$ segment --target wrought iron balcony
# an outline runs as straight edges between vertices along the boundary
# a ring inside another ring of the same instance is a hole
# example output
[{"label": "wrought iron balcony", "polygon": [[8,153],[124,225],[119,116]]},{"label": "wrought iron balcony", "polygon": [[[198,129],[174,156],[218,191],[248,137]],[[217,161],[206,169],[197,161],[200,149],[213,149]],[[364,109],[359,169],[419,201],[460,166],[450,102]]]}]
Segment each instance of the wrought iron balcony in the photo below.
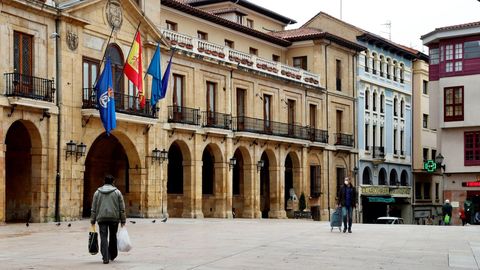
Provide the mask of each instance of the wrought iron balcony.
[{"label": "wrought iron balcony", "polygon": [[[149,99],[146,99],[144,108],[140,108],[140,101],[139,97],[135,96],[127,95],[120,93],[114,92],[115,108],[116,112],[132,115],[152,118],[156,118],[156,110],[152,110]],[[96,90],[92,88],[83,88],[83,100],[82,109],[98,109]]]},{"label": "wrought iron balcony", "polygon": [[242,116],[243,117],[233,117],[233,130],[241,132],[250,132],[255,133],[272,135],[293,138],[301,139],[305,140],[309,140],[313,137],[309,127],[301,126],[300,125],[283,123],[273,121],[269,121],[262,119],[246,117]]},{"label": "wrought iron balcony", "polygon": [[54,82],[53,80],[20,74],[21,73],[4,73],[6,85],[5,83],[6,88],[5,95],[10,96],[22,97],[27,98],[49,102],[53,102],[55,93]]},{"label": "wrought iron balcony", "polygon": [[328,143],[328,131],[324,130],[310,128],[310,140],[313,141],[323,143]]},{"label": "wrought iron balcony", "polygon": [[202,112],[203,117],[203,121],[202,126],[207,127],[219,128],[224,129],[231,129],[232,127],[232,118],[230,114],[219,113],[217,112],[203,111],[205,112]]},{"label": "wrought iron balcony", "polygon": [[377,158],[382,159],[385,157],[385,148],[382,146],[377,146],[373,147],[373,158]]},{"label": "wrought iron balcony", "polygon": [[335,145],[339,145],[344,146],[353,147],[354,143],[354,139],[353,135],[349,134],[340,133],[336,133],[335,136]]},{"label": "wrought iron balcony", "polygon": [[198,109],[191,108],[178,106],[168,106],[168,122],[173,123],[180,123],[194,125],[199,125],[201,116],[200,114],[200,110]]},{"label": "wrought iron balcony", "polygon": [[166,29],[162,29],[161,32],[170,41],[172,46],[178,49],[206,57],[215,59],[232,64],[240,66],[244,68],[249,69],[283,78],[288,80],[306,84],[317,87],[320,87],[320,75],[301,69],[286,65],[282,63],[266,59],[261,58],[255,55],[235,50],[226,46],[213,43]]}]

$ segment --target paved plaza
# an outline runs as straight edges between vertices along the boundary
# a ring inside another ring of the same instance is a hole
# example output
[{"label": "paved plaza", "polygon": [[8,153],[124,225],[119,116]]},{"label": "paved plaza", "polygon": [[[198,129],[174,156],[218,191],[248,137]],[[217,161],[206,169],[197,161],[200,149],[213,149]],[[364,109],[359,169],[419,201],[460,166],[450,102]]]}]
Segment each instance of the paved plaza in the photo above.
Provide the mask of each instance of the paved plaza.
[{"label": "paved plaza", "polygon": [[153,224],[151,219],[128,219],[136,222],[127,225],[134,247],[129,253],[120,253],[118,259],[108,265],[102,265],[100,254],[93,256],[87,253],[88,221],[71,222],[71,228],[65,222],[58,226],[53,223],[32,224],[28,227],[23,224],[0,225],[0,269],[480,269],[480,226],[451,227],[435,226],[354,224],[352,234],[339,233],[338,228],[331,232],[328,222],[317,222],[302,220],[257,220],[237,219],[233,220],[211,219],[198,220],[186,219],[169,219],[166,224],[157,221]]}]

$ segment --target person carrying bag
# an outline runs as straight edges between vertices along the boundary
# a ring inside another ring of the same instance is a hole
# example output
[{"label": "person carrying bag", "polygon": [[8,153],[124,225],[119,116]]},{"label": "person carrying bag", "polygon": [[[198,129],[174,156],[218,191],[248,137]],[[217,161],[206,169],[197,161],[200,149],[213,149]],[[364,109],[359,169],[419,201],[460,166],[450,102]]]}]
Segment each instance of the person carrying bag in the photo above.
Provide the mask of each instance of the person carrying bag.
[{"label": "person carrying bag", "polygon": [[122,228],[124,228],[126,220],[125,210],[125,206],[122,194],[113,184],[114,182],[114,177],[108,174],[105,178],[105,183],[102,187],[98,188],[94,195],[91,212],[91,224],[94,225],[98,221],[101,241],[101,246],[100,250],[102,255],[103,263],[108,264],[110,260],[112,261],[118,256],[117,241],[117,236],[118,224],[120,223]]},{"label": "person carrying bag", "polygon": [[99,250],[98,241],[98,234],[95,230],[95,225],[93,225],[91,226],[91,230],[89,233],[88,249],[90,254],[92,255],[96,255],[97,254]]}]

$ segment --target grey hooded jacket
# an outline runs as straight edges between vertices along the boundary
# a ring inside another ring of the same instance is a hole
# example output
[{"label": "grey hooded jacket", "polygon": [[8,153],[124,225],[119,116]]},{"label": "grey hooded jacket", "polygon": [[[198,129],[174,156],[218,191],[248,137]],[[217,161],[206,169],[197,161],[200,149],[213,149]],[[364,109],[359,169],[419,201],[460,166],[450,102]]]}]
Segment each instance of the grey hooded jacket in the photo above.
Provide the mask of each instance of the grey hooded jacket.
[{"label": "grey hooded jacket", "polygon": [[94,195],[93,200],[91,211],[91,224],[95,224],[95,222],[119,222],[123,224],[126,222],[125,207],[123,197],[120,191],[114,186],[109,184],[106,184],[99,188],[98,188]]}]

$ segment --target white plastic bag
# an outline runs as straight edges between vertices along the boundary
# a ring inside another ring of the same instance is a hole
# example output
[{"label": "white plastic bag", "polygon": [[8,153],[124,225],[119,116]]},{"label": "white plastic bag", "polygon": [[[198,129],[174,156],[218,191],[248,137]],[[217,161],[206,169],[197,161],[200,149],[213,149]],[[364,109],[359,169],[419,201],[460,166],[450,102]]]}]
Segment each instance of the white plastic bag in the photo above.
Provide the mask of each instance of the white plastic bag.
[{"label": "white plastic bag", "polygon": [[117,233],[117,247],[118,251],[122,252],[126,252],[130,251],[132,247],[128,233],[125,227],[122,227]]}]

